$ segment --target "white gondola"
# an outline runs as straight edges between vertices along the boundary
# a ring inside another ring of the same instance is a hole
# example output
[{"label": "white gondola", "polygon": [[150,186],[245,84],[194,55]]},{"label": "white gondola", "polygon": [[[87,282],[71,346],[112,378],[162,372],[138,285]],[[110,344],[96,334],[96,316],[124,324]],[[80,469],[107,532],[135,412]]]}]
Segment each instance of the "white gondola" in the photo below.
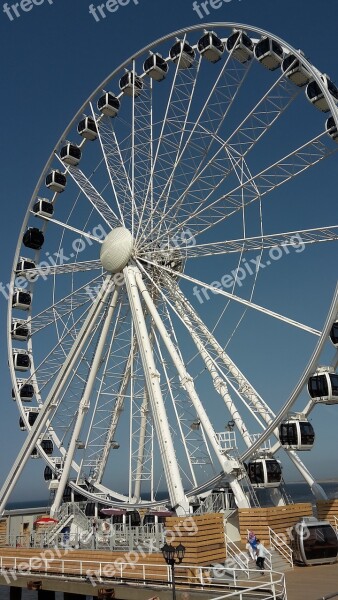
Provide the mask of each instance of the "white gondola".
[{"label": "white gondola", "polygon": [[309,378],[308,385],[308,390],[311,398],[315,400],[318,403],[323,403],[329,405],[338,403],[338,376],[332,367],[319,367],[316,372]]},{"label": "white gondola", "polygon": [[17,275],[19,275],[25,277],[27,271],[31,269],[35,269],[36,267],[36,263],[30,259],[22,257],[20,257],[16,267],[16,271]]},{"label": "white gondola", "polygon": [[66,185],[66,176],[58,170],[54,170],[46,176],[46,187],[53,191],[58,193],[62,193],[65,189]]},{"label": "white gondola", "polygon": [[43,245],[44,241],[44,235],[42,231],[37,228],[31,228],[30,226],[24,234],[22,240],[24,246],[28,248],[36,250],[40,250]]},{"label": "white gondola", "polygon": [[[39,409],[35,408],[29,409],[30,408],[25,408],[26,418],[27,416],[29,426],[32,427],[34,424],[37,418],[39,413]],[[21,431],[26,431],[26,424],[23,418],[21,417],[20,416],[19,424]]]},{"label": "white gondola", "polygon": [[120,448],[120,444],[115,440],[112,440],[110,444],[111,448],[114,449],[118,449]]},{"label": "white gondola", "polygon": [[34,459],[39,459],[40,457],[40,453],[39,455],[38,451],[36,447],[34,447],[31,453],[30,457]]},{"label": "white gondola", "polygon": [[293,83],[299,87],[303,87],[310,81],[312,77],[308,70],[304,66],[294,54],[290,54],[284,58],[281,67],[282,71],[288,79],[290,79]]},{"label": "white gondola", "polygon": [[293,417],[283,422],[279,426],[279,438],[281,445],[285,448],[293,450],[304,451],[311,450],[314,444],[315,436],[314,429],[308,420],[300,415],[299,417]]},{"label": "white gondola", "polygon": [[[20,400],[23,402],[31,402],[35,394],[34,386],[30,383],[29,382],[28,384],[26,379],[17,379],[17,388],[19,392]],[[16,400],[15,390],[13,388],[12,391],[12,400]]]},{"label": "white gondola", "polygon": [[331,116],[327,119],[326,124],[326,130],[329,136],[337,143],[338,143],[338,133],[337,126],[333,117],[334,116]]},{"label": "white gondola", "polygon": [[[330,108],[322,90],[316,81],[312,81],[307,85],[306,92],[306,96],[309,101],[319,110],[323,112],[329,112]],[[327,75],[321,75],[320,77],[323,83],[323,84],[336,103],[338,100],[338,89],[332,82]]]},{"label": "white gondola", "polygon": [[29,310],[32,300],[32,294],[29,292],[21,288],[15,288],[13,294],[12,300],[12,304],[13,308],[19,309],[22,310]]},{"label": "white gondola", "polygon": [[60,155],[61,161],[68,165],[74,166],[78,165],[81,159],[81,149],[76,145],[71,143],[67,143],[66,145],[61,148]]},{"label": "white gondola", "polygon": [[338,348],[338,320],[333,323],[330,333],[330,338],[333,344]]},{"label": "white gondola", "polygon": [[232,52],[232,56],[240,62],[244,63],[250,60],[253,56],[254,49],[254,45],[251,39],[245,32],[241,31],[234,31],[232,35],[227,39],[226,46],[228,53]]},{"label": "white gondola", "polygon": [[182,40],[177,39],[176,43],[172,47],[170,50],[170,57],[173,62],[177,65],[179,69],[184,69],[191,68],[193,64],[195,57],[195,51],[189,43]]},{"label": "white gondola", "polygon": [[247,473],[253,488],[274,488],[280,486],[282,478],[282,472],[280,463],[276,459],[270,458],[258,458],[249,462],[247,466]]},{"label": "white gondola", "polygon": [[13,349],[13,361],[14,369],[17,371],[25,372],[29,370],[31,365],[30,357],[27,351],[17,349]]},{"label": "white gondola", "polygon": [[51,439],[49,438],[43,438],[41,442],[41,447],[42,449],[45,453],[48,456],[52,455],[54,450],[54,445]]},{"label": "white gondola", "polygon": [[209,32],[206,31],[202,37],[198,42],[198,50],[203,57],[204,58],[213,63],[217,62],[221,59],[225,49],[225,45],[222,41],[213,31]]},{"label": "white gondola", "polygon": [[119,86],[122,92],[126,95],[132,97],[137,97],[141,94],[143,87],[143,82],[141,78],[132,71],[128,71],[120,78]]},{"label": "white gondola", "polygon": [[121,105],[120,101],[116,96],[109,92],[105,92],[99,99],[97,103],[98,109],[105,115],[113,118],[117,116]]},{"label": "white gondola", "polygon": [[165,79],[167,73],[169,68],[167,63],[161,55],[153,53],[149,56],[144,63],[143,68],[144,72],[150,77],[156,81],[161,81]]},{"label": "white gondola", "polygon": [[[329,521],[322,521],[318,520],[314,517],[303,517],[299,522],[295,524],[291,531],[290,539],[291,539],[291,547],[295,563],[307,566],[322,564],[336,563],[338,554],[338,543],[337,534],[334,528]],[[331,596],[325,596],[327,599]]]},{"label": "white gondola", "polygon": [[284,52],[282,46],[277,42],[271,38],[264,36],[256,45],[254,50],[255,58],[265,67],[271,71],[273,71],[279,67],[280,67],[284,57]]},{"label": "white gondola", "polygon": [[53,465],[54,465],[52,469],[48,464],[45,468],[44,471],[44,480],[47,481],[57,481],[58,479],[58,474],[62,467],[62,461],[60,457],[54,457],[49,459]]},{"label": "white gondola", "polygon": [[95,120],[91,117],[90,116],[86,116],[85,118],[80,121],[77,127],[77,130],[79,134],[80,135],[84,138],[90,141],[92,141],[96,140],[98,136],[98,132],[97,127]]},{"label": "white gondola", "polygon": [[48,200],[44,198],[40,198],[42,199],[39,199],[34,203],[32,211],[36,216],[45,217],[52,217],[54,212],[54,208],[52,203]]},{"label": "white gondola", "polygon": [[11,325],[11,338],[15,340],[23,341],[27,341],[29,339],[30,335],[30,326],[28,322],[24,320],[21,320],[13,319]]}]

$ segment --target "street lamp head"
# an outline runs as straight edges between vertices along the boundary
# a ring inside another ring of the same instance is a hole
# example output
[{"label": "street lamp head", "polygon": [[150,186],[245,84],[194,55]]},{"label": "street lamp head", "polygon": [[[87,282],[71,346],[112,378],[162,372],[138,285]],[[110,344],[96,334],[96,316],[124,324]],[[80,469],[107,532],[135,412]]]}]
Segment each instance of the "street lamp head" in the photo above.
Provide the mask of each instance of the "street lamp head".
[{"label": "street lamp head", "polygon": [[171,564],[174,561],[176,548],[170,544],[165,543],[163,547],[161,549],[163,557],[167,563],[167,564]]},{"label": "street lamp head", "polygon": [[185,555],[185,547],[181,544],[179,544],[176,548],[176,555],[178,559],[178,560],[180,564],[183,560]]}]

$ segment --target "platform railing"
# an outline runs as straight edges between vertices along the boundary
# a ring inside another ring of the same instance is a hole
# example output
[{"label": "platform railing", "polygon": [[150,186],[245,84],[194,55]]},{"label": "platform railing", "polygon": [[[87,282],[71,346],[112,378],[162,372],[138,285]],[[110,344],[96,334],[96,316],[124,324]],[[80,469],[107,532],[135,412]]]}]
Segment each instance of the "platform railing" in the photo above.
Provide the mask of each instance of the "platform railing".
[{"label": "platform railing", "polygon": [[289,545],[285,542],[284,538],[273,530],[273,529],[269,527],[269,533],[270,547],[275,549],[291,566],[293,569],[293,554],[292,550]]},{"label": "platform railing", "polygon": [[230,559],[236,563],[241,570],[245,573],[248,578],[249,576],[249,558],[247,554],[237,546],[237,544],[231,540],[225,532],[225,540],[226,554],[227,560]]},{"label": "platform railing", "polygon": [[337,535],[338,533],[338,517],[334,515],[333,518],[334,519],[333,526],[336,531]]},{"label": "platform railing", "polygon": [[[118,584],[127,583],[138,587],[155,586],[162,588],[171,588],[171,567],[166,564],[147,564],[138,562],[135,556],[127,562],[120,562],[120,558],[115,561],[91,561],[87,558],[81,559],[61,557],[60,552],[56,552],[54,558],[50,558],[52,550],[48,550],[37,556],[12,556],[0,555],[0,572],[7,582],[15,580],[20,576],[35,576],[68,579],[90,583],[95,587],[99,584],[113,583]],[[265,571],[263,581],[261,577],[262,573],[255,570],[249,570],[249,578],[244,578],[242,569],[230,569],[220,564],[208,567],[180,564],[175,569],[175,582],[177,588],[190,590],[215,591],[219,590],[220,595],[218,599],[234,598],[241,600],[248,597],[249,593],[255,595],[259,592],[259,600],[286,600],[286,594],[285,579],[283,574],[271,571]],[[48,554],[49,558],[44,557]]]}]

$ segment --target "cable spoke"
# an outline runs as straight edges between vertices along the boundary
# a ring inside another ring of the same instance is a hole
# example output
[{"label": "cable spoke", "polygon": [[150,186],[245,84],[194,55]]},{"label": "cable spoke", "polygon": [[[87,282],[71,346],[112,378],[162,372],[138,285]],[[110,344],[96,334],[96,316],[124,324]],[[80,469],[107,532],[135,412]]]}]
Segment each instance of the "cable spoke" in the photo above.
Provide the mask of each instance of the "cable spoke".
[{"label": "cable spoke", "polygon": [[318,336],[320,335],[320,331],[275,312],[232,294],[216,287],[212,287],[212,286],[195,278],[189,276],[183,273],[178,273],[167,267],[155,263],[146,259],[142,259],[148,264],[152,265],[173,275],[195,284],[200,290],[194,288],[194,295],[200,294],[202,289],[210,290],[213,293],[222,295],[230,299],[243,305],[263,313],[274,318],[282,321],[288,324],[308,332]]},{"label": "cable spoke", "polygon": [[[111,208],[96,189],[91,182],[79,168],[68,165],[65,172],[69,173],[76,184],[99,214],[104,221],[105,221],[112,229],[122,224],[119,219]],[[56,155],[59,161],[63,164],[60,158]]]}]

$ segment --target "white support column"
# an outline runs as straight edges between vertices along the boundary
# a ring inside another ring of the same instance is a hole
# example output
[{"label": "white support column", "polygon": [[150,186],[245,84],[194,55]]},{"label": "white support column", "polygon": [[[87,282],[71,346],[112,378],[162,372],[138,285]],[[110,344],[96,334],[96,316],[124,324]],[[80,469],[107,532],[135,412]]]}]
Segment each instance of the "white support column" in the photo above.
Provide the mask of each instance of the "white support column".
[{"label": "white support column", "polygon": [[118,287],[116,286],[112,295],[112,298],[106,315],[105,320],[99,339],[92,364],[90,369],[88,378],[79,407],[71,439],[67,450],[66,459],[63,468],[61,477],[52,507],[50,512],[52,517],[58,513],[62,500],[65,488],[67,484],[76,447],[82,427],[84,419],[90,405],[90,399],[97,374],[101,364],[101,360],[112,319],[116,307],[118,296]]},{"label": "white support column", "polygon": [[138,451],[136,472],[135,476],[134,499],[135,502],[139,502],[141,493],[141,481],[143,472],[144,456],[144,447],[146,434],[148,415],[149,410],[148,407],[148,396],[146,388],[144,392],[144,397],[141,408],[141,420],[139,438],[139,446]]},{"label": "white support column", "polygon": [[229,460],[223,452],[217,439],[216,434],[207,414],[197,394],[191,377],[187,371],[168,333],[144,283],[141,274],[135,266],[134,269],[136,281],[142,295],[149,311],[170,355],[174,365],[178,372],[182,385],[189,395],[198,416],[203,426],[206,435],[230,484],[239,507],[249,507],[248,501],[236,477],[233,473],[234,469],[237,465],[237,461]]},{"label": "white support column", "polygon": [[2,514],[8,499],[21,473],[47,422],[50,417],[50,411],[56,407],[58,402],[59,397],[67,379],[91,332],[98,318],[111,289],[112,281],[112,277],[108,276],[105,280],[100,291],[91,308],[79,332],[67,357],[64,364],[56,378],[52,387],[42,407],[40,408],[39,415],[25,441],[0,491],[0,514]]},{"label": "white support column", "polygon": [[154,360],[152,349],[141,303],[135,279],[135,267],[125,267],[124,272],[127,290],[131,308],[134,326],[145,377],[157,437],[160,449],[163,466],[169,493],[171,503],[178,514],[186,514],[189,509],[188,501],[185,495],[174,448],[161,390],[159,379],[159,375]]}]

